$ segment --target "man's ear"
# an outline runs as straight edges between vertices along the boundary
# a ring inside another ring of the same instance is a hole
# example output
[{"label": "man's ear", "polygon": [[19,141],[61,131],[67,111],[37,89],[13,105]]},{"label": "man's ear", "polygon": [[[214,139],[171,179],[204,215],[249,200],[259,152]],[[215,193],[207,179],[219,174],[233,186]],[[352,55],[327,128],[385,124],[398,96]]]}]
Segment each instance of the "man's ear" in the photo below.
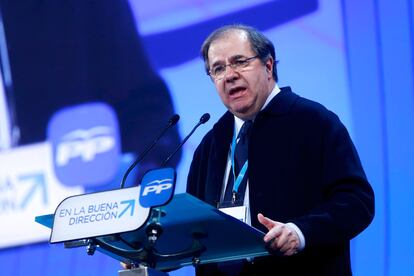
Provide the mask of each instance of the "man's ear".
[{"label": "man's ear", "polygon": [[270,74],[271,76],[269,77],[273,77],[273,72],[272,74],[273,66],[273,62],[275,62],[271,56],[270,59],[269,57],[265,64],[266,70],[266,72]]},{"label": "man's ear", "polygon": [[271,73],[273,69],[273,65],[274,61],[272,57],[269,57],[265,64],[266,70],[266,72]]}]

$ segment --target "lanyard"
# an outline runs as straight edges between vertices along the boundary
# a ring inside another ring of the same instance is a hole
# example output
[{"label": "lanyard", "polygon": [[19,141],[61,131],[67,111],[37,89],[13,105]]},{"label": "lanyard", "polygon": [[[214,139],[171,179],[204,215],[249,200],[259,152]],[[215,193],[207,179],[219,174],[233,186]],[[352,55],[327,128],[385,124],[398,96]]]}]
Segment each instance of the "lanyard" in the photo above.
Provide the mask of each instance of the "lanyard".
[{"label": "lanyard", "polygon": [[233,203],[235,202],[235,198],[238,191],[241,183],[247,170],[248,165],[248,161],[247,159],[236,178],[235,173],[235,161],[234,156],[236,145],[236,134],[234,134],[231,146],[231,161],[233,177],[234,177],[233,193],[232,199]]}]

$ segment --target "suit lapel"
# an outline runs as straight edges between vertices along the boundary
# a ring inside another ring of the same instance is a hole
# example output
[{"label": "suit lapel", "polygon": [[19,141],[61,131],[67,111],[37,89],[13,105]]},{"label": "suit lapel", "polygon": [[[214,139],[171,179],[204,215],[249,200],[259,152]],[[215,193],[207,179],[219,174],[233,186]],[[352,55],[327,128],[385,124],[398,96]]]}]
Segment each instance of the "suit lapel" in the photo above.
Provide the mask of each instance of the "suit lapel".
[{"label": "suit lapel", "polygon": [[[208,155],[210,160],[207,160],[208,168],[208,173],[205,186],[205,201],[212,205],[216,205],[219,202],[222,188],[225,169],[228,156],[228,153],[234,129],[234,117],[230,112],[226,112],[214,126],[213,129],[213,140]],[[291,91],[290,87],[281,88],[281,92],[277,95],[275,97],[264,110],[259,113],[261,115],[268,114],[277,116],[288,112],[298,97],[298,96]]]},{"label": "suit lapel", "polygon": [[216,124],[213,128],[213,141],[209,156],[210,156],[210,160],[208,160],[209,168],[209,174],[207,180],[205,189],[206,201],[211,204],[215,205],[219,202],[221,193],[225,169],[232,136],[233,135],[234,121],[234,117],[230,112],[226,112]]}]

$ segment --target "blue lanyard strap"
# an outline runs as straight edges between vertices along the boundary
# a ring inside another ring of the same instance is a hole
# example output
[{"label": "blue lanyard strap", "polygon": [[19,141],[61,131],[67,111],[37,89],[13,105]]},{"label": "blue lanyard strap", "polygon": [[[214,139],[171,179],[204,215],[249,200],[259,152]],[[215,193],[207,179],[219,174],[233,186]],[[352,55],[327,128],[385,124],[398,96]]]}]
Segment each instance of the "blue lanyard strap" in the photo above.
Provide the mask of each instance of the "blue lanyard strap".
[{"label": "blue lanyard strap", "polygon": [[235,160],[234,156],[236,145],[236,134],[234,134],[231,146],[231,158],[232,172],[234,177],[233,194],[237,193],[239,189],[239,187],[243,179],[248,167],[248,161],[247,159],[236,178],[235,171]]}]

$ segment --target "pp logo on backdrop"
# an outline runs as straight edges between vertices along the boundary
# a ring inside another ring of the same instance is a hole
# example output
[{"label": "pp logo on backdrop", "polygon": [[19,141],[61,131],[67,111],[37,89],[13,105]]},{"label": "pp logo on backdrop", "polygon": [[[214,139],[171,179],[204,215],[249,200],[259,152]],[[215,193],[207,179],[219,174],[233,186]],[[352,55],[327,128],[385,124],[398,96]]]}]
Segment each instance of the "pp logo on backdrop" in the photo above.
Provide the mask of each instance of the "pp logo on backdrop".
[{"label": "pp logo on backdrop", "polygon": [[54,114],[49,123],[48,128],[48,139],[51,143],[53,152],[54,168],[57,177],[63,185],[71,186],[92,186],[106,184],[114,178],[118,170],[120,159],[120,144],[118,123],[114,112],[111,107],[103,103],[90,103],[63,109]]},{"label": "pp logo on backdrop", "polygon": [[139,200],[141,206],[146,208],[150,207],[154,207],[164,205],[170,201],[174,194],[175,183],[176,179],[176,175],[174,169],[170,168],[162,168],[148,171],[144,176],[141,183],[140,197]]}]

